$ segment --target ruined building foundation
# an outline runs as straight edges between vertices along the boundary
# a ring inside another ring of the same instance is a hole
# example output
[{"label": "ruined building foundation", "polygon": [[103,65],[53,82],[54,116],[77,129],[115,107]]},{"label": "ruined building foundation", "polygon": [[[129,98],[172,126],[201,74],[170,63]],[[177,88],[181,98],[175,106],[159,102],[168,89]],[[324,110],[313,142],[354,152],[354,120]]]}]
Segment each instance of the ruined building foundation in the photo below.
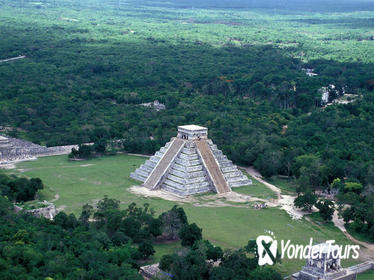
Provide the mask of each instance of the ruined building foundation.
[{"label": "ruined building foundation", "polygon": [[208,129],[197,125],[186,125],[184,126],[179,126],[177,137],[173,138],[153,156],[134,172],[130,174],[132,178],[142,182],[144,186],[152,190],[160,189],[165,190],[178,195],[184,196],[211,191],[222,193],[230,192],[232,188],[253,184],[217,147],[208,137]]},{"label": "ruined building foundation", "polygon": [[341,261],[338,255],[339,248],[336,246],[331,246],[331,251],[329,243],[321,243],[313,246],[311,250],[316,253],[317,257],[316,259],[311,258],[307,259],[306,264],[301,271],[296,273],[292,275],[291,279],[296,280],[353,280],[357,279],[357,274],[358,274],[371,269],[374,269],[374,262],[369,261],[353,266],[344,269],[341,265]]}]

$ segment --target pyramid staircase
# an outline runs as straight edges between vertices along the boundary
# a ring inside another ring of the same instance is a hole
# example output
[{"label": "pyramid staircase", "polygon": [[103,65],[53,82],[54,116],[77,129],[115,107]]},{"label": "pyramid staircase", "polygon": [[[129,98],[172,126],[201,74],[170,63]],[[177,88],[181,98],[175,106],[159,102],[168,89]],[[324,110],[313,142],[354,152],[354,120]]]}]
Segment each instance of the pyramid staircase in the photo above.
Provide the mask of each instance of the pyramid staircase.
[{"label": "pyramid staircase", "polygon": [[157,163],[156,165],[145,181],[143,185],[148,188],[151,189],[155,189],[165,174],[169,167],[174,161],[177,156],[184,145],[184,140],[176,138],[174,138],[172,142],[168,147],[163,156]]},{"label": "pyramid staircase", "polygon": [[207,171],[210,178],[216,188],[217,193],[221,193],[230,192],[231,190],[218,164],[218,163],[214,157],[213,153],[210,148],[206,140],[201,140],[196,142],[197,150],[203,162],[204,166]]}]

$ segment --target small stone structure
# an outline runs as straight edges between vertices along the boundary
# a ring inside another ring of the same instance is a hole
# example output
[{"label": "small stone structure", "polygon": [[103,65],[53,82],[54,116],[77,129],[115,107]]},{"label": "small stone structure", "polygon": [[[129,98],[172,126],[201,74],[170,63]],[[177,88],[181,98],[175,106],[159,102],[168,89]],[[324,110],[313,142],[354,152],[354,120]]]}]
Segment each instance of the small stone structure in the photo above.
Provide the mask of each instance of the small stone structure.
[{"label": "small stone structure", "polygon": [[43,200],[43,204],[47,206],[35,209],[25,210],[21,207],[16,205],[14,205],[14,208],[17,213],[21,211],[23,211],[27,213],[29,213],[37,217],[44,217],[51,220],[57,215],[57,210],[55,206],[52,202],[44,201]]},{"label": "small stone structure", "polygon": [[167,273],[159,269],[159,264],[157,263],[155,264],[153,264],[140,267],[139,273],[143,276],[143,278],[147,280],[150,279],[169,279],[173,278]]},{"label": "small stone structure", "polygon": [[314,73],[314,69],[308,68],[302,68],[302,69],[306,74],[307,76],[312,77],[319,75],[316,73]]},{"label": "small stone structure", "polygon": [[[315,245],[312,248],[312,253],[314,249],[318,254],[318,258],[312,259],[307,259],[306,265],[302,269],[301,271],[292,275],[292,279],[299,280],[355,280],[358,273],[374,268],[374,263],[370,261],[354,266],[348,268],[344,268],[341,266],[340,259],[334,256],[338,255],[336,251],[338,248],[326,243],[321,244]],[[328,253],[329,247],[330,249],[330,253]]]},{"label": "small stone structure", "polygon": [[77,145],[60,146],[52,147],[46,147],[38,145],[28,141],[15,138],[7,137],[0,135],[0,167],[4,166],[10,163],[13,163],[18,161],[29,160],[34,159],[41,156],[48,156],[53,155],[66,154],[70,153],[73,147],[77,148]]},{"label": "small stone structure", "polygon": [[159,189],[165,190],[178,195],[184,196],[211,191],[215,191],[218,193],[230,192],[232,187],[238,187],[253,184],[217,147],[208,137],[208,129],[197,125],[185,125],[178,127],[178,132],[177,137],[173,138],[153,156],[142,165],[135,172],[131,173],[131,177],[142,182],[144,186],[152,190]]},{"label": "small stone structure", "polygon": [[148,107],[153,108],[157,111],[164,110],[166,109],[166,106],[158,101],[159,100],[155,100],[155,101],[147,103],[145,103],[139,104],[145,107]]}]

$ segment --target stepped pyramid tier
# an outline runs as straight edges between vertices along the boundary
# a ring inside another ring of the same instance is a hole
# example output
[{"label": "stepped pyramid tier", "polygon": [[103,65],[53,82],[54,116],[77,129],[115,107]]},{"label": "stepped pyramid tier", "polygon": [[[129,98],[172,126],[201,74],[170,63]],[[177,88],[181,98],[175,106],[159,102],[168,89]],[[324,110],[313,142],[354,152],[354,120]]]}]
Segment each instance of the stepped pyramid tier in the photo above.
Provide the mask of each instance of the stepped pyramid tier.
[{"label": "stepped pyramid tier", "polygon": [[223,193],[230,192],[232,188],[253,184],[222,152],[208,137],[208,129],[197,125],[186,125],[184,126],[179,126],[177,137],[175,137],[151,157],[134,172],[130,176],[132,178],[142,182],[144,186],[152,190],[162,189],[181,196],[191,195],[205,192],[214,191],[218,193]]}]

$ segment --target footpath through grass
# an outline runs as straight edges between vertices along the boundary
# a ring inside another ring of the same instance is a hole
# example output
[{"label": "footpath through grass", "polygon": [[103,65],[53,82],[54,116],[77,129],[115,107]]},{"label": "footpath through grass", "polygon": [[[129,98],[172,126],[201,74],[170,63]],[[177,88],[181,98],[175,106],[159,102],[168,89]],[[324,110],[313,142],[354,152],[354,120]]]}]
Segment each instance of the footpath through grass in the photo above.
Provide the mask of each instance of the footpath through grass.
[{"label": "footpath through grass", "polygon": [[242,170],[252,181],[252,185],[243,187],[235,188],[234,191],[240,193],[264,199],[276,199],[277,197],[276,193],[271,190],[263,184],[247,174],[244,170]]},{"label": "footpath through grass", "polygon": [[281,177],[277,176],[274,176],[267,181],[272,184],[278,186],[276,187],[280,188],[283,194],[289,194],[291,195],[296,193],[296,189],[297,185],[296,180],[292,178]]},{"label": "footpath through grass", "polygon": [[372,239],[365,234],[363,234],[359,232],[355,231],[352,223],[348,224],[345,227],[347,231],[351,236],[360,241],[370,243],[374,243],[374,239]]},{"label": "footpath through grass", "polygon": [[[290,240],[294,243],[308,244],[310,236],[317,242],[333,239],[340,244],[348,244],[349,242],[339,230],[334,227],[312,224],[304,219],[296,221],[291,219],[285,211],[275,208],[259,210],[252,209],[238,203],[232,206],[220,207],[198,207],[188,202],[178,202],[168,201],[158,198],[149,198],[133,194],[129,191],[129,187],[140,184],[129,177],[130,173],[146,160],[141,157],[122,155],[116,155],[85,161],[71,162],[67,160],[67,156],[60,156],[46,157],[33,161],[18,163],[17,168],[6,172],[31,177],[38,177],[42,179],[46,187],[41,193],[41,198],[49,200],[55,199],[58,193],[58,198],[54,203],[68,213],[80,214],[81,208],[86,203],[94,204],[105,196],[120,200],[123,208],[132,202],[136,202],[139,206],[147,202],[155,209],[157,214],[169,209],[176,204],[181,205],[185,210],[190,222],[196,222],[203,230],[203,237],[225,248],[236,248],[246,245],[249,239],[254,239],[266,230],[272,230],[278,240]],[[240,192],[265,198],[272,197],[274,193],[254,180],[254,185],[237,189]],[[284,276],[297,271],[306,263],[302,260],[284,260],[277,267]],[[158,260],[165,253],[173,252],[180,244],[158,244],[156,248],[156,255],[154,259]]]}]

